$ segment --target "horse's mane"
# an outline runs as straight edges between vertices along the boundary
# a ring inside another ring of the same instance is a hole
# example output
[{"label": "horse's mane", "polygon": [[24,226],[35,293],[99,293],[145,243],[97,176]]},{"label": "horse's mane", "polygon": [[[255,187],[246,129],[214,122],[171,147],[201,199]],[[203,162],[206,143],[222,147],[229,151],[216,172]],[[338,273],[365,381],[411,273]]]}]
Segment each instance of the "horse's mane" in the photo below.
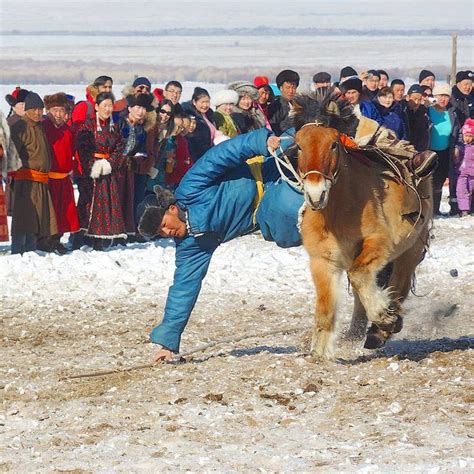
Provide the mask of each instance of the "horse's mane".
[{"label": "horse's mane", "polygon": [[344,134],[354,137],[359,121],[354,112],[353,106],[347,101],[341,98],[341,94],[335,92],[334,88],[322,88],[310,93],[297,95],[293,100],[293,105],[290,111],[288,127],[293,126],[297,131],[307,123],[317,123],[327,127],[333,128]]}]

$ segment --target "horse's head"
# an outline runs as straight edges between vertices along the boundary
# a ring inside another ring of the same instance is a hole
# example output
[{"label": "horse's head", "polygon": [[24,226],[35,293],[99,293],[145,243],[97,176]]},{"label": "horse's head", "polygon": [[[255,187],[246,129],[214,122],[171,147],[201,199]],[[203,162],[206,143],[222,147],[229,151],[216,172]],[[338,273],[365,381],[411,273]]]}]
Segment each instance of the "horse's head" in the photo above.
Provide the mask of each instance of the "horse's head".
[{"label": "horse's head", "polygon": [[330,189],[337,179],[342,150],[339,138],[340,135],[338,131],[332,128],[328,128],[314,124],[307,124],[300,129],[296,135],[296,143],[299,148],[298,171],[303,181],[305,202],[314,210],[322,209],[327,205]]},{"label": "horse's head", "polygon": [[354,114],[352,106],[337,95],[333,89],[324,89],[323,91],[295,97],[290,114],[290,119],[297,132],[295,138],[296,144],[299,150],[298,157],[298,171],[303,181],[305,201],[313,210],[323,209],[328,203],[329,193],[337,178],[341,160],[344,154],[344,149],[340,140],[341,133],[354,136],[358,121]]}]

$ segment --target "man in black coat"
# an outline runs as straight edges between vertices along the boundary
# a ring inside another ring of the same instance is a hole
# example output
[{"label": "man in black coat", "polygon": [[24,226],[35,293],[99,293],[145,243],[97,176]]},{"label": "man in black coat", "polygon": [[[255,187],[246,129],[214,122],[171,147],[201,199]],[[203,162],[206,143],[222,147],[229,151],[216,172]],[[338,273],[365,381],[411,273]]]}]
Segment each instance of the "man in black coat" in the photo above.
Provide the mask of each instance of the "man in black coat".
[{"label": "man in black coat", "polygon": [[430,139],[430,121],[427,108],[422,104],[423,100],[423,88],[418,84],[414,84],[409,88],[406,99],[402,99],[401,104],[403,115],[408,133],[408,139],[417,151],[424,151],[429,149]]},{"label": "man in black coat", "polygon": [[278,136],[282,134],[284,130],[282,123],[287,119],[290,109],[290,104],[296,94],[297,88],[299,86],[300,78],[297,72],[290,70],[283,70],[277,75],[276,80],[277,87],[280,89],[281,95],[275,98],[275,99],[270,105],[268,109],[268,118],[271,126],[276,135]]},{"label": "man in black coat", "polygon": [[453,107],[459,121],[461,128],[467,118],[474,118],[474,98],[472,93],[473,83],[472,71],[459,71],[456,75],[456,84],[452,89],[452,95],[450,101],[451,106]]}]

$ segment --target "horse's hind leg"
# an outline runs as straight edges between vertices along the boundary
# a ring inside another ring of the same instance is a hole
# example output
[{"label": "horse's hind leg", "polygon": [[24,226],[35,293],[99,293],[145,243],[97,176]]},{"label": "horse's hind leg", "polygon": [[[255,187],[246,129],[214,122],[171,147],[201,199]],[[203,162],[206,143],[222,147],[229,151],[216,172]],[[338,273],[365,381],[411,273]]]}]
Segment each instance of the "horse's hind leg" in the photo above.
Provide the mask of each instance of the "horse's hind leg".
[{"label": "horse's hind leg", "polygon": [[342,271],[326,260],[317,258],[311,258],[310,263],[310,267],[316,290],[316,298],[315,321],[313,332],[311,348],[311,353],[313,357],[328,359],[334,359],[334,350],[333,346],[334,342],[335,317],[337,298],[337,289],[341,273]]}]

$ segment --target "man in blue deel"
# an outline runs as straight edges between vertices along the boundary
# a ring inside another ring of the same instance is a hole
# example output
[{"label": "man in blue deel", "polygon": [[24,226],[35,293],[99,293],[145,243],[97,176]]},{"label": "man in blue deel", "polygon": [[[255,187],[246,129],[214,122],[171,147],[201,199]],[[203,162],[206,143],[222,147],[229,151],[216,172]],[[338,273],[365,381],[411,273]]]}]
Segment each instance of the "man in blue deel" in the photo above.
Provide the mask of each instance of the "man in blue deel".
[{"label": "man in blue deel", "polygon": [[281,144],[287,146],[293,143],[289,135],[275,138],[268,129],[260,129],[223,142],[206,152],[187,173],[173,195],[169,190],[156,186],[154,195],[150,195],[141,205],[138,213],[141,217],[138,226],[141,234],[149,238],[156,235],[174,238],[176,246],[176,267],[173,284],[169,290],[163,320],[152,330],[150,337],[152,342],[161,346],[154,357],[155,361],[172,359],[174,353],[179,351],[180,339],[195,304],[214,252],[219,245],[260,228],[265,240],[274,241],[279,247],[289,247],[301,245],[301,238],[298,226],[299,211],[303,204],[303,194],[281,177],[273,157],[264,158],[269,150],[276,150]]}]

